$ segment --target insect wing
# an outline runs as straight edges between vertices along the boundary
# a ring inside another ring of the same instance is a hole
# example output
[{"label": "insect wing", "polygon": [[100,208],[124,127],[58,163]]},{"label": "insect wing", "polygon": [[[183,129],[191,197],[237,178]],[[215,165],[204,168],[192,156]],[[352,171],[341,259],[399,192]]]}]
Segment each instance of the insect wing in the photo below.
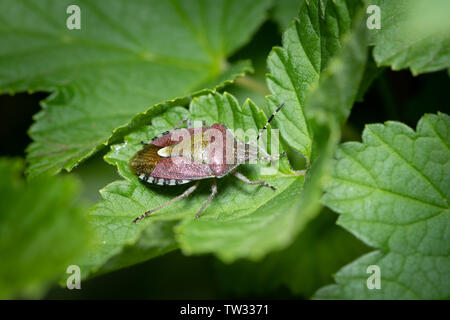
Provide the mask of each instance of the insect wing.
[{"label": "insect wing", "polygon": [[187,158],[180,156],[176,156],[178,157],[163,158],[158,162],[152,172],[151,176],[157,178],[179,180],[196,180],[213,177],[213,173],[207,163],[202,163],[194,162]]},{"label": "insect wing", "polygon": [[[164,147],[179,143],[180,142],[184,140],[184,138],[189,138],[193,136],[195,132],[199,132],[200,128],[192,128],[188,129],[179,129],[165,132],[161,136],[153,138],[150,144],[155,145],[160,147]],[[201,130],[204,131],[208,129],[210,127],[202,127]]]}]

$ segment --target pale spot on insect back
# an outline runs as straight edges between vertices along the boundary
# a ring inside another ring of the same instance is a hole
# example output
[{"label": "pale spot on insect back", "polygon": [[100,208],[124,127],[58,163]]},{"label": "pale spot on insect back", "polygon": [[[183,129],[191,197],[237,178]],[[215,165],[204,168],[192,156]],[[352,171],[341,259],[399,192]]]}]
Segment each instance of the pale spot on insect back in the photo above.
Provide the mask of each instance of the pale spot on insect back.
[{"label": "pale spot on insect back", "polygon": [[170,157],[172,153],[172,148],[173,150],[172,146],[167,146],[169,147],[165,147],[159,150],[158,150],[157,154],[162,157]]}]

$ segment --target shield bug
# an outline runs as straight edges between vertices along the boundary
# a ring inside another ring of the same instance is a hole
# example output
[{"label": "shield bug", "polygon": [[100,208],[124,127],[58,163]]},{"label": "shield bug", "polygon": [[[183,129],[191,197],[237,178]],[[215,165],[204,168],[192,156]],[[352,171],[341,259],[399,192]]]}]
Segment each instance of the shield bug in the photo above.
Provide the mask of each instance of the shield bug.
[{"label": "shield bug", "polygon": [[[276,190],[274,186],[270,185],[264,181],[252,181],[234,169],[243,164],[255,160],[275,161],[285,153],[271,156],[263,149],[259,147],[257,143],[260,137],[274,117],[284,106],[283,102],[271,116],[255,140],[248,143],[238,141],[233,134],[224,124],[216,123],[207,127],[204,121],[201,127],[193,128],[189,119],[181,120],[171,131],[167,131],[154,138],[149,143],[141,142],[144,146],[129,160],[129,166],[132,172],[137,175],[140,180],[153,184],[170,186],[184,184],[195,181],[195,184],[188,188],[184,193],[161,205],[144,213],[132,221],[136,223],[148,215],[177,201],[187,197],[196,190],[201,180],[206,179],[211,179],[211,194],[196,214],[197,219],[217,193],[216,178],[221,178],[231,173],[243,182],[252,185],[261,185]],[[187,128],[179,128],[187,121]]]}]

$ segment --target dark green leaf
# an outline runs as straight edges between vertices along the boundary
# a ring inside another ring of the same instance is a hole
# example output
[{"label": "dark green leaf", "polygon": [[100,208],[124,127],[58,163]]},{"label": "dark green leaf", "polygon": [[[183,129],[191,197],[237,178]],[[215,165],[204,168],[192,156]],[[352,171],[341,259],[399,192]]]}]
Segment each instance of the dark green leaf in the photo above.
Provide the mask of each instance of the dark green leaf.
[{"label": "dark green leaf", "polygon": [[228,291],[243,296],[251,294],[263,294],[274,290],[281,286],[287,287],[295,294],[306,298],[312,295],[319,287],[332,282],[332,274],[345,264],[367,251],[366,247],[349,233],[335,225],[335,215],[329,212],[324,211],[306,226],[294,242],[284,250],[272,253],[259,262],[239,261],[231,265],[219,264],[217,266],[222,286]]}]

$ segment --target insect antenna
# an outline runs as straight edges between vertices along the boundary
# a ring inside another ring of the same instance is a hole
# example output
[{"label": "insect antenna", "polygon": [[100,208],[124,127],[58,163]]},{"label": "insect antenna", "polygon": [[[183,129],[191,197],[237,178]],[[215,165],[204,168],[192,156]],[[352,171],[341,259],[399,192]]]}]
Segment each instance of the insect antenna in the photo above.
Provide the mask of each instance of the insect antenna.
[{"label": "insect antenna", "polygon": [[271,121],[272,121],[275,116],[282,108],[285,104],[284,101],[274,112],[269,118],[267,122],[263,128],[259,133],[256,139],[256,143],[264,132],[267,128],[267,127]]},{"label": "insect antenna", "polygon": [[258,146],[258,143],[259,139],[265,131],[266,131],[269,124],[274,118],[277,113],[282,109],[285,104],[284,102],[279,106],[277,108],[269,118],[267,122],[264,126],[263,128],[258,134],[257,138],[254,140],[249,142],[249,144],[257,148],[256,149],[258,154],[257,158],[261,160],[273,161],[278,159],[281,157],[286,155],[284,152],[278,155],[274,156],[269,155],[266,150],[263,149]]}]

